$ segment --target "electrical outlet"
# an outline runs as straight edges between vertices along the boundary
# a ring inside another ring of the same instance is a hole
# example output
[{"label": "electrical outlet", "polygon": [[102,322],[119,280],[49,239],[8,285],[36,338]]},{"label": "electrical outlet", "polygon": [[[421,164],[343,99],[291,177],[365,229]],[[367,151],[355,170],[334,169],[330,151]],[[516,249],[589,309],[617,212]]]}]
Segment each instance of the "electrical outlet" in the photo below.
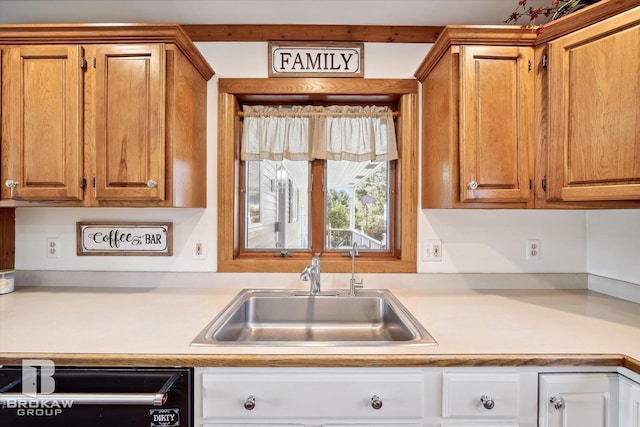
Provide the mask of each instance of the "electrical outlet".
[{"label": "electrical outlet", "polygon": [[541,244],[539,239],[526,239],[526,261],[539,261],[541,257]]},{"label": "electrical outlet", "polygon": [[422,261],[429,262],[438,262],[442,261],[442,244],[441,240],[437,239],[430,240],[424,240],[422,243]]},{"label": "electrical outlet", "polygon": [[203,260],[206,259],[206,242],[203,240],[199,239],[194,241],[193,246],[193,259],[199,260]]},{"label": "electrical outlet", "polygon": [[46,241],[47,247],[47,258],[60,258],[60,237],[47,237]]}]

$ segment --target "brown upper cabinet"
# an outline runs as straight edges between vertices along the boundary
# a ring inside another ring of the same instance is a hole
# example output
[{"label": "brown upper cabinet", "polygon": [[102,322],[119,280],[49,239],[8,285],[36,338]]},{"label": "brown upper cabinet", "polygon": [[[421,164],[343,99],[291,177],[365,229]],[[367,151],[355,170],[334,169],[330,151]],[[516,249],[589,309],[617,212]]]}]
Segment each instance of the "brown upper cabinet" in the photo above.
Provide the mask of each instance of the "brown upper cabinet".
[{"label": "brown upper cabinet", "polygon": [[214,72],[178,25],[133,24],[116,26],[0,26],[0,42],[3,46],[2,115],[2,205],[33,205],[53,203],[66,206],[123,206],[206,207],[206,108],[207,82]]},{"label": "brown upper cabinet", "polygon": [[585,201],[640,200],[640,6],[629,11],[549,42],[547,47],[548,67],[548,134],[547,201]]},{"label": "brown upper cabinet", "polygon": [[[518,34],[528,46],[514,46],[512,39],[505,40],[505,30],[491,29],[484,31],[476,27],[447,27],[416,74],[422,85],[423,128],[422,175],[422,208],[456,207],[523,207],[533,206],[531,183],[533,179],[532,145],[533,141],[533,90],[534,86],[533,59],[533,38],[530,30],[515,33],[509,28],[507,34]],[[481,36],[484,41],[484,45],[474,45],[468,41]]]},{"label": "brown upper cabinet", "polygon": [[640,207],[640,94],[640,9],[634,1],[603,0],[597,4],[548,24],[541,36],[529,28],[503,27],[453,26],[446,27],[417,71],[416,76],[422,83],[422,208],[559,208]]}]

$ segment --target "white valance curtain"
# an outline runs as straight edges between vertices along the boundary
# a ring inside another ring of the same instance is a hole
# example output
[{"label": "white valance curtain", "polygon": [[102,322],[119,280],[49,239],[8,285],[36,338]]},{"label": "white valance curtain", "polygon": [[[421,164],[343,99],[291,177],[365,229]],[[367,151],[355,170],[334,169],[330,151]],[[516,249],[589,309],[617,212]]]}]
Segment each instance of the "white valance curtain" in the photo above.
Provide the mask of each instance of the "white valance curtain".
[{"label": "white valance curtain", "polygon": [[398,158],[393,114],[390,108],[382,106],[302,106],[285,107],[258,106],[243,106],[244,120],[241,153],[241,160],[311,160],[315,159],[361,161],[390,161]]}]

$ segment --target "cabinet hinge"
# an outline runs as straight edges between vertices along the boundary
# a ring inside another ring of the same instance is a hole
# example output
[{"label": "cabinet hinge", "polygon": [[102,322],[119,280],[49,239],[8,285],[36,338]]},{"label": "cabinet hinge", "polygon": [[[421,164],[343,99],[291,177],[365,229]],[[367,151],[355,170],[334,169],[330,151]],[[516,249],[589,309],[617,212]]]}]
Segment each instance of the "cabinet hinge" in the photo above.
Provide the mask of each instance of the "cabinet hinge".
[{"label": "cabinet hinge", "polygon": [[532,62],[529,58],[528,63],[528,72],[531,72],[532,70]]},{"label": "cabinet hinge", "polygon": [[82,189],[86,188],[86,179],[85,177],[81,177],[80,180],[80,188]]},{"label": "cabinet hinge", "polygon": [[546,53],[542,58],[542,67],[543,69],[547,69],[548,67],[548,59]]},{"label": "cabinet hinge", "polygon": [[80,50],[80,66],[81,70],[86,72],[87,70],[87,60],[85,55],[85,51],[84,47],[81,47]]},{"label": "cabinet hinge", "polygon": [[533,188],[533,184],[532,179],[529,179],[529,189],[531,190]]},{"label": "cabinet hinge", "polygon": [[97,61],[96,57],[93,57],[93,68],[96,69],[97,65]]},{"label": "cabinet hinge", "polygon": [[96,186],[96,179],[94,176],[92,179],[92,185],[94,189]]},{"label": "cabinet hinge", "polygon": [[543,191],[545,191],[546,193],[547,187],[547,178],[545,175],[542,179],[542,187]]}]

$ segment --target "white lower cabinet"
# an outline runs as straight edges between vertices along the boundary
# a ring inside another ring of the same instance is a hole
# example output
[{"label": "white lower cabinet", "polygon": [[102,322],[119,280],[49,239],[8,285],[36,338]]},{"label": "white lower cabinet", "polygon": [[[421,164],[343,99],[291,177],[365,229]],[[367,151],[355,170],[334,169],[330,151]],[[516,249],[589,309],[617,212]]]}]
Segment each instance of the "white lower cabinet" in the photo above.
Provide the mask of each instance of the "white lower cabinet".
[{"label": "white lower cabinet", "polygon": [[640,384],[634,382],[623,376],[620,376],[620,417],[619,419],[620,427],[640,427]]},{"label": "white lower cabinet", "polygon": [[376,370],[303,368],[297,369],[214,369],[208,370],[196,369],[195,424],[213,427],[242,426],[321,426],[325,427],[366,426],[391,426],[422,427],[425,397],[424,392],[424,373],[419,370],[391,369]]},{"label": "white lower cabinet", "polygon": [[584,373],[576,374],[571,373],[567,374],[540,374],[539,415],[539,427],[618,427],[619,409],[619,400],[618,373]]},{"label": "white lower cabinet", "polygon": [[492,422],[488,422],[485,420],[477,421],[451,422],[445,422],[440,425],[443,427],[519,427],[521,424],[510,422],[502,422],[496,421]]},{"label": "white lower cabinet", "polygon": [[[204,427],[277,427],[305,427],[305,424],[290,424],[288,423],[284,424],[280,422],[264,424],[266,423],[245,423],[239,424],[235,423],[231,424],[204,424]],[[404,423],[382,424],[378,423],[372,424],[373,423],[343,424],[325,424],[320,424],[320,427],[399,427],[423,427],[423,424],[408,424]]]},{"label": "white lower cabinet", "polygon": [[202,425],[205,427],[276,427],[274,426],[283,427],[304,427],[304,424],[284,424],[281,422],[276,423],[271,423],[267,424],[263,423],[245,423],[239,424],[235,423],[231,424],[222,424],[218,423],[210,424],[209,423]]},{"label": "white lower cabinet", "polygon": [[474,368],[196,368],[194,383],[194,411],[195,427],[486,427],[640,427],[640,376],[632,373],[627,377],[616,372],[568,372],[568,368],[560,368],[553,372],[552,367]]},{"label": "white lower cabinet", "polygon": [[495,418],[514,418],[519,416],[519,400],[520,374],[477,374],[445,372],[443,376],[443,417],[465,417],[478,419]]},{"label": "white lower cabinet", "polygon": [[[245,423],[239,424],[235,423],[231,424],[204,424],[204,427],[276,427],[305,427],[305,424],[290,424],[288,423],[284,424],[280,421],[275,423]],[[423,427],[423,424],[408,424],[404,423],[384,424],[377,423],[373,424],[372,423],[356,424],[351,423],[349,424],[321,424],[320,427],[395,427],[399,426],[404,427]]]},{"label": "white lower cabinet", "polygon": [[530,402],[536,400],[536,373],[525,370],[521,371],[503,369],[495,371],[475,372],[466,370],[462,371],[444,371],[443,376],[442,427],[535,427],[535,420],[536,406]]}]

